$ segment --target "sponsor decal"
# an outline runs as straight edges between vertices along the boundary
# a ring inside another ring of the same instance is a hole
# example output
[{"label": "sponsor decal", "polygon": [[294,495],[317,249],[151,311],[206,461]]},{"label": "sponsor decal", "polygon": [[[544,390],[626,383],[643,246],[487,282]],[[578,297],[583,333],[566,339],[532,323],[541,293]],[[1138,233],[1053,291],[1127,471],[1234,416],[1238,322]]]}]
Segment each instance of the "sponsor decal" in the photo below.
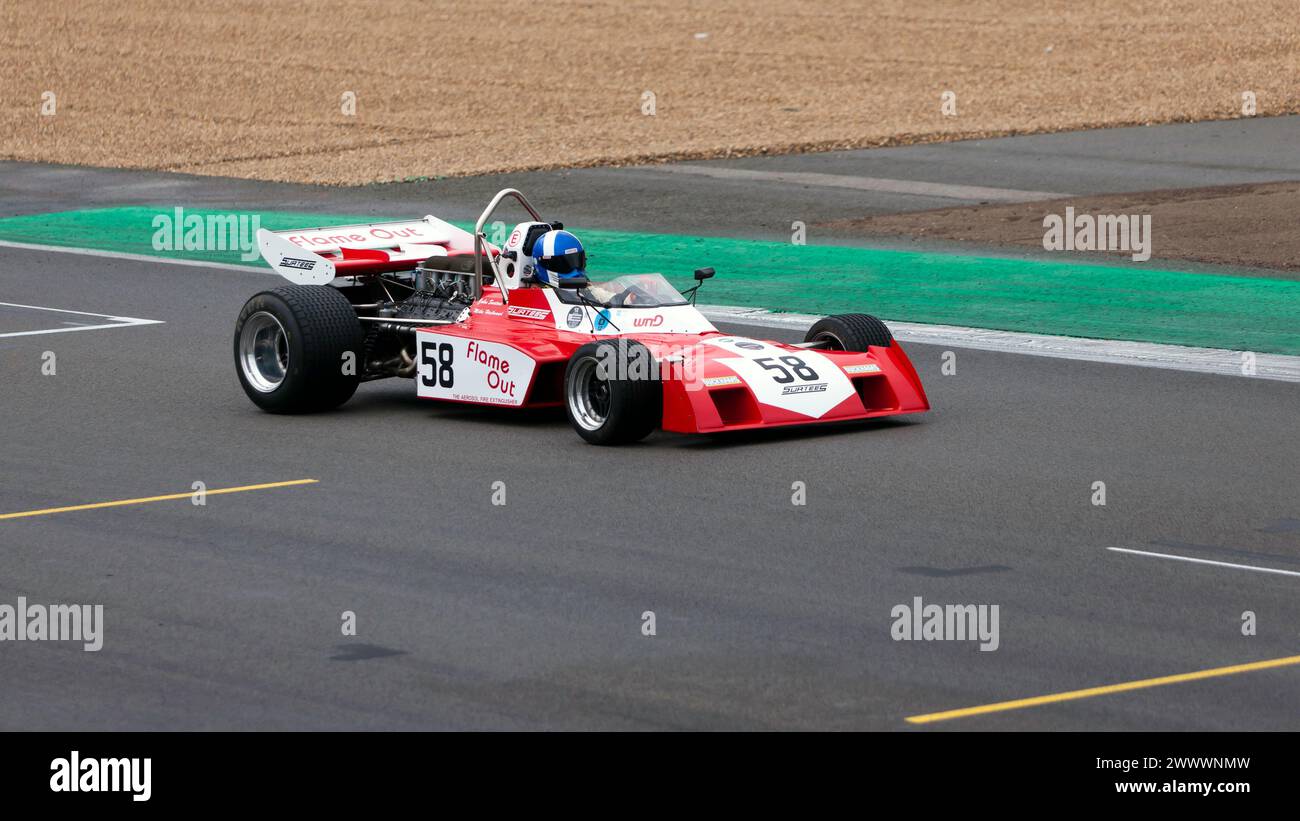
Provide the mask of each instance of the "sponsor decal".
[{"label": "sponsor decal", "polygon": [[477,341],[470,340],[467,344],[467,358],[486,368],[485,381],[490,390],[497,392],[503,397],[516,398],[516,384],[510,377],[510,360],[502,356],[485,350]]},{"label": "sponsor decal", "polygon": [[737,385],[742,384],[742,380],[737,376],[721,376],[702,379],[703,383],[706,387],[715,387],[729,385]]},{"label": "sponsor decal", "polygon": [[302,232],[284,235],[286,239],[300,247],[343,246],[403,240],[404,239],[413,241],[422,240],[426,241],[437,240],[437,236],[427,231],[428,226],[418,223],[385,228],[374,226],[358,231],[346,233],[330,233],[328,229],[314,232]]},{"label": "sponsor decal", "polygon": [[610,315],[609,311],[605,309],[602,309],[597,312],[594,322],[594,330],[598,332],[603,330],[610,325]]},{"label": "sponsor decal", "polygon": [[361,234],[339,234],[324,236],[313,236],[291,235],[285,237],[291,242],[301,247],[306,247],[312,245],[343,245],[366,242],[367,238]]},{"label": "sponsor decal", "polygon": [[473,307],[473,313],[477,315],[500,316],[504,316],[505,312],[486,307],[478,306]]},{"label": "sponsor decal", "polygon": [[309,260],[291,257],[282,257],[280,264],[284,267],[305,270],[313,270],[317,264],[317,260]]},{"label": "sponsor decal", "polygon": [[871,364],[861,364],[845,366],[843,369],[845,373],[851,374],[872,373],[880,372],[880,366],[873,363]]},{"label": "sponsor decal", "polygon": [[576,328],[581,324],[584,314],[582,308],[574,306],[569,312],[566,321],[567,326],[570,328]]},{"label": "sponsor decal", "polygon": [[417,391],[418,396],[499,405],[522,405],[535,365],[532,359],[507,345],[479,340],[472,340],[431,333],[420,333]]},{"label": "sponsor decal", "polygon": [[734,355],[715,360],[733,371],[753,393],[758,402],[816,419],[822,417],[836,406],[854,394],[854,388],[842,369],[829,358],[812,350],[787,348],[778,345],[740,337],[720,337],[702,340],[703,345],[716,347]]},{"label": "sponsor decal", "polygon": [[520,306],[510,306],[508,309],[508,315],[530,319],[539,320],[545,320],[549,319],[551,315],[549,310]]},{"label": "sponsor decal", "polygon": [[640,317],[635,318],[633,324],[636,327],[658,327],[663,325],[665,317],[661,314],[656,314],[652,316]]}]

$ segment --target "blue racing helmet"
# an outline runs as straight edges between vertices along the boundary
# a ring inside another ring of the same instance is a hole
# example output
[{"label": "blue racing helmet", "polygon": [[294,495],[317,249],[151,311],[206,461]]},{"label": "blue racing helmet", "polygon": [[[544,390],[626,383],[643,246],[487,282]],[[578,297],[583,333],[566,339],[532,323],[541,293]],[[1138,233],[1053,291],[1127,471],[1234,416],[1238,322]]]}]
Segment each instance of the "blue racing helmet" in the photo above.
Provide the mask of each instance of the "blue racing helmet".
[{"label": "blue racing helmet", "polygon": [[534,274],[538,281],[557,287],[559,279],[585,275],[586,260],[585,251],[577,237],[565,230],[551,230],[536,239],[532,249],[534,264]]}]

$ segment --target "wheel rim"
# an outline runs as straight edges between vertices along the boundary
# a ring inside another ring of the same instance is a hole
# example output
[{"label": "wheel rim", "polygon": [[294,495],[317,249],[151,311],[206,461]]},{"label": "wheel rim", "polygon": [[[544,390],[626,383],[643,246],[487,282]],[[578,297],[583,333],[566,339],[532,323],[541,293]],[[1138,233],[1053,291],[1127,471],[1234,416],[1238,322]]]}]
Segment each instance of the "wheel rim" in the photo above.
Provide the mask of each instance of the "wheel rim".
[{"label": "wheel rim", "polygon": [[608,419],[610,407],[610,387],[608,381],[599,377],[596,359],[590,357],[586,357],[572,365],[574,369],[567,387],[567,402],[572,418],[583,428],[589,431],[595,431],[602,427]]},{"label": "wheel rim", "polygon": [[831,344],[830,350],[846,351],[847,349],[844,343],[839,337],[832,333],[827,331],[823,331],[817,335],[813,341],[818,342],[827,341]]},{"label": "wheel rim", "polygon": [[246,381],[259,392],[268,393],[278,388],[285,378],[288,364],[288,347],[287,336],[279,320],[267,311],[259,311],[248,318],[241,329],[239,347],[239,363]]}]

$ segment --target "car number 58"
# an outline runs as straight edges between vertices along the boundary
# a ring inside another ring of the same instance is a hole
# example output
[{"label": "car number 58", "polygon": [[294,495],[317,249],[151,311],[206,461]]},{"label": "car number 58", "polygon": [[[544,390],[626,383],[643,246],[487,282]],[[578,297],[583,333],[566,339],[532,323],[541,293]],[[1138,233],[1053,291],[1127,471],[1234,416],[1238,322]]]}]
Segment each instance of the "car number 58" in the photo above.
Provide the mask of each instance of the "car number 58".
[{"label": "car number 58", "polygon": [[795,381],[796,377],[804,381],[814,381],[818,379],[818,374],[801,358],[794,356],[783,356],[779,358],[780,365],[771,357],[755,359],[754,362],[766,370],[777,371],[772,380],[779,384],[787,384]]},{"label": "car number 58", "polygon": [[421,343],[420,352],[420,370],[422,384],[427,387],[433,387],[452,388],[454,383],[454,346],[450,343],[438,343],[425,341]]}]

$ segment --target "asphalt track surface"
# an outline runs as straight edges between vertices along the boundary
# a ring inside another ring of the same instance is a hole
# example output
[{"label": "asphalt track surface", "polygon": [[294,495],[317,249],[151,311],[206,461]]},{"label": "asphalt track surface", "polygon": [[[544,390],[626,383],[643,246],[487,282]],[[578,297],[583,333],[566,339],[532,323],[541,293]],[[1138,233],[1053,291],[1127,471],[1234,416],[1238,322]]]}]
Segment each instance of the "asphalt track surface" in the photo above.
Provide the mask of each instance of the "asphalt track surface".
[{"label": "asphalt track surface", "polygon": [[[795,728],[916,729],[907,716],[1296,655],[1300,577],[1107,552],[1113,546],[1300,572],[1295,384],[958,349],[956,375],[941,375],[941,348],[908,345],[936,410],[902,421],[714,438],[656,434],[639,446],[614,451],[583,445],[560,415],[443,407],[416,401],[409,381],[371,382],[337,413],[284,418],[258,413],[237,388],[230,353],[233,319],[249,294],[280,282],[272,275],[1,248],[0,301],[164,321],[160,324],[0,338],[2,372],[0,514],[169,493],[305,479],[316,484],[211,496],[202,508],[182,500],[0,520],[0,602],[103,603],[104,649],[89,654],[73,643],[0,643],[0,726],[6,729],[571,728]],[[1300,668],[1288,666],[923,725],[928,729],[1299,729]],[[169,196],[152,175],[50,169],[4,166],[0,195],[6,214],[135,201],[194,203],[190,193],[207,184],[211,203],[242,190],[253,207],[351,208],[349,197],[369,197],[402,216],[426,193],[418,187],[337,192],[182,178]],[[973,642],[892,641],[890,610],[919,596],[927,604],[998,604],[1000,649],[982,653]],[[21,308],[0,312],[0,334],[98,321]],[[1239,138],[1221,163],[1224,176],[1272,173],[1253,163]],[[1083,140],[1115,141],[1117,154],[1136,151],[1121,131],[1058,136],[1064,158]],[[478,202],[502,180],[471,180],[436,213]],[[971,174],[962,183],[1044,190],[1031,176]],[[608,171],[569,172],[568,198]],[[1212,143],[1197,127],[1167,126],[1176,139]],[[859,206],[890,208],[888,196],[853,192]],[[357,614],[358,636],[340,636],[341,612]],[[791,187],[750,183],[775,203]],[[657,172],[630,170],[626,196]],[[807,505],[791,505],[792,482],[806,482]],[[1258,635],[1242,636],[1242,612],[1257,615]],[[641,635],[644,611],[656,613],[657,636]],[[57,354],[57,375],[41,375],[44,351]],[[1106,482],[1106,506],[1092,505],[1095,481]],[[495,481],[505,482],[507,504],[491,504]],[[748,328],[755,337],[792,338],[788,332]],[[1152,179],[1176,173],[1153,160]]]}]

